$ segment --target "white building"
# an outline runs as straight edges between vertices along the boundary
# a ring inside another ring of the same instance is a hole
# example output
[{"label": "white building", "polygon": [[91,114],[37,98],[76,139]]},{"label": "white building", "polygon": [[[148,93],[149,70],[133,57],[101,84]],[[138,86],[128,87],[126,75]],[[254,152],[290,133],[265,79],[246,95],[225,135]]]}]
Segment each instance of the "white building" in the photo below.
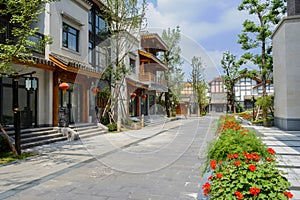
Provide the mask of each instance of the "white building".
[{"label": "white building", "polygon": [[[65,0],[63,1],[52,2],[45,5],[45,12],[40,15],[40,20],[37,24],[33,24],[34,27],[39,27],[39,36],[48,35],[53,38],[53,43],[46,46],[44,51],[35,53],[36,64],[30,64],[19,74],[35,71],[37,72],[33,75],[38,82],[37,88],[34,92],[25,90],[25,78],[20,78],[20,85],[19,92],[20,100],[21,120],[23,125],[28,127],[37,126],[58,126],[60,118],[58,109],[64,106],[68,122],[73,123],[83,123],[91,121],[95,112],[95,98],[93,94],[93,88],[97,87],[96,82],[101,76],[103,69],[107,64],[108,53],[103,42],[105,40],[107,28],[102,16],[101,7],[101,2],[94,3],[94,1],[82,0]],[[7,126],[12,125],[12,115],[11,104],[12,100],[11,87],[11,80],[6,78],[0,78],[1,99],[0,114],[0,121]],[[68,83],[69,87],[64,93],[59,87],[60,83]],[[2,21],[2,23],[7,25],[7,21]],[[25,67],[15,65],[16,68]]]}]

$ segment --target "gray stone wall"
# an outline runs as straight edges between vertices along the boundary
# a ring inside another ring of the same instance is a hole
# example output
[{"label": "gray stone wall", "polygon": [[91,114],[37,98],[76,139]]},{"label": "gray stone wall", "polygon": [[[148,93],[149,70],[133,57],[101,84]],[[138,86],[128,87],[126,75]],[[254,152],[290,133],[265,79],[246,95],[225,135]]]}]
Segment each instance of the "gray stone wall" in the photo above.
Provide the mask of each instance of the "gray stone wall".
[{"label": "gray stone wall", "polygon": [[282,129],[287,130],[300,130],[300,83],[299,79],[300,73],[300,15],[296,15],[294,16],[290,16],[283,19],[276,29],[273,35],[273,50],[274,72],[275,101],[274,103],[275,111],[275,125]]},{"label": "gray stone wall", "polygon": [[287,0],[287,10],[288,16],[300,15],[300,0]]}]

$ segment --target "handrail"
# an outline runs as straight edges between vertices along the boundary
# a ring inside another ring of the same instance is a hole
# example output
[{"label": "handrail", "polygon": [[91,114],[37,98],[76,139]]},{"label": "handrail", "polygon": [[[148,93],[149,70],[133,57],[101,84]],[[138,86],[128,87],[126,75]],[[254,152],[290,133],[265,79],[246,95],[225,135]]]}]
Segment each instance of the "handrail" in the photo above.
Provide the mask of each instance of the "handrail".
[{"label": "handrail", "polygon": [[150,72],[143,72],[145,73],[140,73],[139,77],[140,81],[149,82],[151,82],[159,84],[166,86],[167,86],[167,81],[165,79],[158,77],[154,74]]}]

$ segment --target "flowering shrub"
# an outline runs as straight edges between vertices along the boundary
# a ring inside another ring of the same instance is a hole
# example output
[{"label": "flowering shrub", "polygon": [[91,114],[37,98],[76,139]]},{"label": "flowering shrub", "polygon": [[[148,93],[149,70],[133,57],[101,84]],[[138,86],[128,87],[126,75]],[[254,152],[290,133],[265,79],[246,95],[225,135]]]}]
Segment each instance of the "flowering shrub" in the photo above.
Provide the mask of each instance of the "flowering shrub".
[{"label": "flowering shrub", "polygon": [[238,116],[243,118],[245,120],[252,120],[253,118],[253,112],[251,111],[244,111],[246,112],[238,113]]},{"label": "flowering shrub", "polygon": [[235,122],[231,117],[227,117],[222,121],[226,122],[219,127],[223,130],[220,133],[220,138],[211,149],[209,153],[209,157],[211,160],[209,164],[212,174],[202,188],[204,195],[209,195],[211,199],[251,199],[289,199],[294,196],[288,190],[290,184],[284,176],[284,173],[276,168],[276,160],[275,156],[276,152],[271,148],[268,148],[256,137],[254,133],[246,132],[235,119]]},{"label": "flowering shrub", "polygon": [[241,126],[239,122],[232,116],[227,116],[221,119],[222,123],[219,126],[218,132],[219,138],[212,146],[208,154],[209,159],[226,161],[226,160],[230,159],[230,156],[234,156],[236,154],[240,154],[240,155],[244,152],[256,152],[263,157],[267,157],[267,148],[262,142],[255,134],[253,131],[248,130]]}]

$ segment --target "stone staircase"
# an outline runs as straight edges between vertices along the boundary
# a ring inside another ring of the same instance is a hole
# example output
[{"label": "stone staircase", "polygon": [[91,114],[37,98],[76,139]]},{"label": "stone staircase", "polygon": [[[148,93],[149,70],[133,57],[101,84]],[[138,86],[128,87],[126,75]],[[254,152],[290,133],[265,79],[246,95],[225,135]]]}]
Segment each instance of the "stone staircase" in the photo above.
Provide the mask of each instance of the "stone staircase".
[{"label": "stone staircase", "polygon": [[[59,128],[55,127],[41,127],[43,128],[38,128],[22,129],[21,132],[21,149],[26,149],[30,148],[47,144],[49,144],[61,141],[66,141],[69,139],[67,134],[65,134],[61,133]],[[106,133],[107,129],[104,127],[98,127],[97,124],[77,124],[75,125],[70,125],[70,128],[78,135],[80,139],[91,137]],[[11,129],[6,131],[11,138],[14,139],[14,130]]]},{"label": "stone staircase", "polygon": [[[45,128],[40,128],[22,129],[21,132],[21,149],[25,149],[29,148],[46,144],[48,144],[67,140],[67,137],[63,135],[64,134],[58,132],[58,130],[53,128],[54,127],[43,127]],[[14,130],[9,130],[11,131],[7,131],[8,135],[12,138],[14,139]]]},{"label": "stone staircase", "polygon": [[78,135],[80,139],[91,137],[106,133],[108,131],[105,127],[101,127],[97,126],[97,124],[92,123],[88,124],[82,123],[84,124],[80,124],[70,125],[70,128],[74,130]]}]

